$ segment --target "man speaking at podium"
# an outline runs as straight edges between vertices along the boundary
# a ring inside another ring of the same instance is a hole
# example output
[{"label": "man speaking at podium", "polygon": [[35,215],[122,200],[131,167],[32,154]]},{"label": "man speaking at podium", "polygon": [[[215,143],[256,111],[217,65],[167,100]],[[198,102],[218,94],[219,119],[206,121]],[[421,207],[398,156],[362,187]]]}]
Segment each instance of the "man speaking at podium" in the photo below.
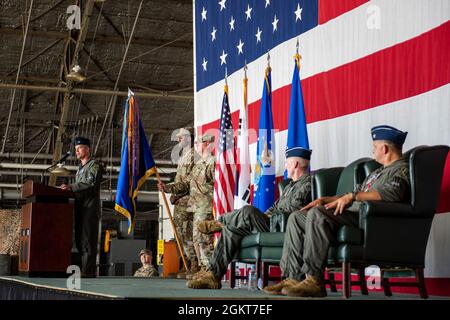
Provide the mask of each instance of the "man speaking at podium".
[{"label": "man speaking at podium", "polygon": [[69,185],[63,184],[59,187],[64,190],[70,190],[74,192],[75,196],[75,240],[76,246],[81,257],[81,269],[82,277],[95,277],[96,265],[96,259],[98,236],[98,232],[100,213],[100,185],[102,177],[102,167],[97,161],[91,158],[90,147],[90,140],[83,137],[77,137],[75,140],[75,150],[77,159],[81,162],[75,177],[75,183]]}]

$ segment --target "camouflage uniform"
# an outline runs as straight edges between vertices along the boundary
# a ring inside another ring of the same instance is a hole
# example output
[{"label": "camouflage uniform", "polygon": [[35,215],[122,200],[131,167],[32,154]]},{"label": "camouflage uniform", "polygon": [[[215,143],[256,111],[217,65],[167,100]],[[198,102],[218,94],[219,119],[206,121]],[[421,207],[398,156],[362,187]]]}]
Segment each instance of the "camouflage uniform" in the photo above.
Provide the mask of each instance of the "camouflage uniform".
[{"label": "camouflage uniform", "polygon": [[75,195],[75,225],[74,232],[76,246],[81,257],[81,269],[82,273],[91,276],[95,275],[96,265],[96,260],[98,237],[98,233],[100,214],[100,185],[102,178],[102,166],[95,160],[90,158],[84,166],[80,166],[75,177],[75,183],[70,185],[71,189]]},{"label": "camouflage uniform", "polygon": [[[179,198],[174,194],[171,198],[171,202],[175,197],[174,217],[173,215],[174,220],[187,260],[190,262],[191,266],[197,264],[195,252],[192,239],[193,233],[193,213],[187,211],[189,196],[188,191],[187,194],[183,195]],[[179,160],[177,168],[177,172],[174,183],[168,184],[167,187],[172,190],[172,186],[178,183],[189,183],[189,176],[194,165],[194,158],[195,152],[193,148],[185,152],[185,153]]]},{"label": "camouflage uniform", "polygon": [[[343,225],[358,227],[360,201],[355,201],[340,215],[334,215],[334,209],[327,210],[324,206],[313,207],[307,212],[301,211],[290,215],[287,225],[282,256],[280,266],[284,276],[291,279],[300,280],[307,274],[322,279],[330,244],[335,240],[337,230]],[[409,183],[408,163],[402,158],[387,166],[381,167],[369,175],[362,184],[356,188],[356,192],[378,191],[383,201],[401,202],[408,198]]]},{"label": "camouflage uniform", "polygon": [[170,190],[173,193],[178,194],[182,194],[189,190],[189,198],[187,212],[193,212],[193,240],[194,244],[198,249],[198,255],[200,265],[206,267],[214,249],[213,243],[214,235],[206,235],[198,232],[197,227],[198,223],[205,220],[212,220],[213,218],[212,210],[214,183],[215,157],[212,155],[207,156],[209,157],[199,159],[192,169],[188,182],[181,182],[171,185]]},{"label": "camouflage uniform", "polygon": [[154,266],[152,265],[143,265],[142,267],[135,271],[137,272],[134,273],[134,277],[156,277],[158,276],[158,272]]}]

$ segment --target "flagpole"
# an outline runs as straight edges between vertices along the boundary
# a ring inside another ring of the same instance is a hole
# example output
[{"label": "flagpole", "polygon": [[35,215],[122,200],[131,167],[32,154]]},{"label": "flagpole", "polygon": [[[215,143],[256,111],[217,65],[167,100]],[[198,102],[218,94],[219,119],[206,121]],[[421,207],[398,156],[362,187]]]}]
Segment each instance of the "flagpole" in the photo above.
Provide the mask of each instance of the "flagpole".
[{"label": "flagpole", "polygon": [[246,60],[245,59],[244,72],[244,104],[244,108],[247,113],[248,111],[248,107],[247,90],[247,85],[248,81],[247,74],[247,70],[248,68]]},{"label": "flagpole", "polygon": [[227,69],[225,66],[225,86],[224,88],[228,96],[228,89],[227,74]]},{"label": "flagpole", "polygon": [[[184,267],[185,267],[186,271],[190,271],[187,265],[187,263],[185,258],[185,254],[175,225],[167,199],[164,191],[161,191],[167,212],[173,229],[178,248],[180,252],[182,259]],[[156,176],[158,183],[161,183],[159,172],[156,169]]]}]

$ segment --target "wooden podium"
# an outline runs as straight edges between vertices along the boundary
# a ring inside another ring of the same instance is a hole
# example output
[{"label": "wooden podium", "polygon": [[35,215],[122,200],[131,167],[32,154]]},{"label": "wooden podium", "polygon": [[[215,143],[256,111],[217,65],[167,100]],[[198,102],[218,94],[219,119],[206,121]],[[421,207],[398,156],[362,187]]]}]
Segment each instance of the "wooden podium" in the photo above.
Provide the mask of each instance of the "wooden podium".
[{"label": "wooden podium", "polygon": [[74,207],[74,194],[70,191],[60,189],[43,185],[29,180],[22,186],[22,198],[26,199],[26,203],[22,207],[22,219],[20,233],[19,270],[20,275],[37,276],[67,276],[66,271],[71,262],[72,239]]}]

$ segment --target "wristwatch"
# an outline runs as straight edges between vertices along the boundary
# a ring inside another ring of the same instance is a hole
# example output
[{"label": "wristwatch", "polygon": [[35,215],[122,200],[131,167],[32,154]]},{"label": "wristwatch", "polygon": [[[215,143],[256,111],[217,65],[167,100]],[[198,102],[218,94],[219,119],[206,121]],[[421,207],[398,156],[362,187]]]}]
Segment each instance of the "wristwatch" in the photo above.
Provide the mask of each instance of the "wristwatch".
[{"label": "wristwatch", "polygon": [[356,196],[357,192],[353,192],[351,193],[352,195],[352,202],[356,201]]}]

